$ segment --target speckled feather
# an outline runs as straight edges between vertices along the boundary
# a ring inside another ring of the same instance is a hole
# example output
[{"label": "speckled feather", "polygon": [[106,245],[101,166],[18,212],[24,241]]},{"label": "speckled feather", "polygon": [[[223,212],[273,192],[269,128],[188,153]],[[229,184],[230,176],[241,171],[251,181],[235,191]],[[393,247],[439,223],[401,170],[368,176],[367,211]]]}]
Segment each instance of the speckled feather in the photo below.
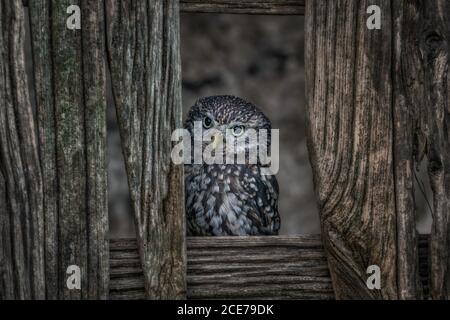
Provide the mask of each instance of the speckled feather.
[{"label": "speckled feather", "polygon": [[[279,192],[277,180],[274,175],[261,175],[261,165],[249,164],[215,164],[211,165],[203,164],[185,165],[185,179],[187,230],[187,235],[198,236],[246,235],[277,235],[280,225],[280,219],[278,211],[278,196]],[[238,121],[245,124],[246,128],[261,129],[271,129],[270,121],[258,108],[242,99],[231,96],[214,96],[200,99],[191,109],[185,122],[185,128],[192,132],[194,121],[201,121],[207,115],[212,115],[219,125],[232,123]]]}]

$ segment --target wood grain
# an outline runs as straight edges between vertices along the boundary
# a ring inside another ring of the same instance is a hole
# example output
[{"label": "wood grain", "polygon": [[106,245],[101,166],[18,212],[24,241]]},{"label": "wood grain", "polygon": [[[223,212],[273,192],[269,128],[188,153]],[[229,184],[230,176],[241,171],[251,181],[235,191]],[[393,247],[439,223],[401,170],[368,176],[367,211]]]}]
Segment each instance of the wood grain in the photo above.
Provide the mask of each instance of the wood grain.
[{"label": "wood grain", "polygon": [[[37,104],[36,108],[39,139],[39,147],[44,183],[45,247],[46,282],[47,286],[44,291],[48,299],[105,299],[108,295],[108,285],[109,273],[107,232],[108,224],[106,186],[106,98],[105,94],[106,80],[105,65],[106,59],[103,2],[90,0],[86,1],[58,1],[45,0],[29,2],[29,7],[34,68],[34,81]],[[83,17],[81,30],[69,30],[66,25],[68,6],[74,4],[80,5]],[[66,268],[72,264],[81,267],[81,290],[69,290],[66,285]]]},{"label": "wood grain", "polygon": [[220,13],[247,14],[266,14],[289,15],[304,15],[305,0],[181,0],[180,5],[182,12]]},{"label": "wood grain", "polygon": [[43,229],[44,220],[43,213],[43,201],[42,180],[36,135],[26,73],[24,51],[25,19],[21,0],[14,0],[0,3],[0,120],[0,279],[0,299],[43,299],[45,294],[44,258],[43,243],[44,236]]},{"label": "wood grain", "polygon": [[[413,240],[407,244],[405,240],[414,239],[414,231],[410,234],[414,221],[413,213],[398,209],[395,205],[402,201],[395,187],[404,188],[401,180],[396,180],[395,169],[400,170],[398,152],[394,135],[394,78],[395,56],[398,43],[394,42],[395,33],[393,1],[332,1],[321,0],[306,2],[306,39],[308,143],[310,159],[313,169],[316,194],[320,210],[323,238],[337,299],[392,299],[414,297],[420,293],[415,284],[417,277],[417,262],[416,245]],[[381,290],[369,290],[365,282],[366,268],[371,265],[378,265],[382,271]],[[366,11],[369,4],[381,7],[382,26],[381,30],[369,30],[366,25],[367,15]],[[405,277],[405,272],[413,272],[410,277]]]},{"label": "wood grain", "polygon": [[[448,80],[449,46],[449,4],[445,1],[418,1],[373,1],[369,3],[379,5],[382,12],[382,30],[367,30],[365,18],[368,1],[308,1],[306,13],[306,40],[308,115],[308,143],[326,248],[337,298],[390,298],[409,299],[420,298],[422,294],[418,274],[420,269],[415,228],[414,169],[427,156],[430,181],[433,191],[433,228],[430,244],[431,273],[430,292],[432,299],[449,298],[449,218],[450,156]],[[381,293],[369,292],[362,281],[365,269],[370,263],[379,265],[384,275]]]},{"label": "wood grain", "polygon": [[[187,299],[335,299],[325,253],[319,235],[304,236],[242,237],[201,237],[187,238]],[[135,239],[117,239],[110,242],[111,257],[111,299],[141,299],[145,298],[143,274],[137,256],[137,243]],[[428,293],[428,236],[421,236],[419,241],[420,275],[426,298]]]},{"label": "wood grain", "polygon": [[394,148],[393,152],[394,166],[395,192],[397,223],[397,249],[400,253],[397,258],[399,298],[404,299],[416,299],[421,297],[420,283],[417,274],[419,266],[417,262],[418,253],[414,244],[417,243],[415,220],[414,175],[417,147],[415,147],[417,117],[421,117],[418,113],[418,107],[423,99],[423,90],[419,87],[421,62],[417,47],[417,37],[420,33],[418,21],[420,16],[414,8],[413,2],[392,2],[393,10],[393,40],[394,46],[393,67],[393,126]]},{"label": "wood grain", "polygon": [[433,220],[430,247],[431,271],[430,294],[433,299],[450,299],[450,164],[450,80],[448,74],[450,63],[450,2],[443,0],[414,2],[415,9],[420,18],[418,27],[421,32],[417,38],[421,60],[419,66],[421,71],[418,75],[424,94],[418,109],[420,114],[417,120],[421,125],[418,131],[421,136],[425,138],[425,151],[428,161],[428,172],[433,195],[433,210],[432,214]]},{"label": "wood grain", "polygon": [[[221,237],[187,238],[187,299],[326,299],[333,299],[333,294],[326,259],[319,236],[279,236],[275,237]],[[144,294],[142,270],[131,262],[136,261],[137,249],[136,240],[130,239],[111,240],[110,246],[112,262],[111,267],[111,299],[144,299]]]},{"label": "wood grain", "polygon": [[181,67],[179,41],[179,4],[177,0],[134,1],[116,0],[106,0],[107,15],[109,63],[124,156],[137,232],[140,259],[143,266],[147,299],[172,299],[185,297],[185,245],[183,167],[171,162],[171,136],[173,129],[182,127],[181,94]]},{"label": "wood grain", "polygon": [[46,296],[49,300],[58,298],[58,283],[59,279],[58,262],[58,194],[56,154],[56,124],[54,108],[52,77],[51,45],[50,7],[47,1],[33,1],[29,8],[30,14],[31,43],[34,61],[33,66],[36,106],[36,113],[37,117],[36,122],[38,130],[40,157],[43,183],[44,203],[44,216],[45,220],[44,231],[45,236],[44,243],[45,252]]}]

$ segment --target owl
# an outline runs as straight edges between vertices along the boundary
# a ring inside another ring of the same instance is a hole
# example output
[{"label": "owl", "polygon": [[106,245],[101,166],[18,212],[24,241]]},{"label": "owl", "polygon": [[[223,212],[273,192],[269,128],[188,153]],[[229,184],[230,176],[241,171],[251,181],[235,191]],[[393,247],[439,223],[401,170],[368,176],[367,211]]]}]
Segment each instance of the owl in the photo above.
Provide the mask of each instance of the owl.
[{"label": "owl", "polygon": [[[264,166],[260,160],[250,162],[246,157],[243,162],[209,163],[195,161],[191,160],[185,166],[185,200],[187,228],[187,235],[194,236],[235,236],[258,235],[277,235],[280,227],[280,217],[278,211],[278,202],[279,188],[275,175],[261,174]],[[247,137],[244,153],[259,148],[265,149],[270,147],[270,134],[271,124],[269,119],[254,105],[240,98],[232,96],[213,96],[199,99],[191,109],[185,121],[184,126],[192,138],[191,143],[201,140],[202,152],[208,143],[214,142],[210,134],[212,130],[222,133],[222,138],[231,133],[235,137],[243,136],[247,131],[265,129],[269,134],[266,145],[255,145],[259,142]],[[195,129],[195,125],[202,127],[200,139]],[[220,156],[227,150],[228,138],[223,146]]]}]

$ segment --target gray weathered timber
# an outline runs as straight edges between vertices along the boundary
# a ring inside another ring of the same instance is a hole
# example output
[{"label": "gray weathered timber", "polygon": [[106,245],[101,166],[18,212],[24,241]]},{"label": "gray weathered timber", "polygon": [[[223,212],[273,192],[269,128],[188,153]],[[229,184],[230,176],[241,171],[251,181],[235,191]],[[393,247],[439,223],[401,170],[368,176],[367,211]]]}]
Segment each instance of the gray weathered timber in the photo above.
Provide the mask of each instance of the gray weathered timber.
[{"label": "gray weathered timber", "polygon": [[182,12],[222,13],[251,14],[267,14],[290,15],[300,15],[304,14],[305,4],[305,0],[180,0],[180,4]]},{"label": "gray weathered timber", "polygon": [[[105,116],[106,108],[105,85],[106,78],[105,69],[106,58],[103,5],[102,1],[53,1],[30,1],[29,6],[32,40],[40,154],[44,183],[45,245],[45,259],[47,284],[46,297],[50,299],[104,299],[108,297],[108,261],[106,175],[106,125]],[[82,30],[70,30],[66,28],[67,7],[72,4],[80,4],[82,11]],[[81,290],[69,290],[66,285],[66,270],[69,265],[78,265],[81,269]]]},{"label": "gray weathered timber", "polygon": [[404,253],[399,260],[399,287],[403,287],[402,283],[415,285],[413,278],[418,267],[411,263],[416,253],[406,249],[414,241],[414,199],[413,180],[414,166],[418,166],[424,157],[428,157],[428,170],[433,193],[433,225],[430,246],[431,277],[430,294],[433,299],[450,299],[449,249],[450,173],[450,137],[449,133],[450,113],[448,90],[449,84],[448,78],[450,25],[450,7],[448,1],[409,1],[407,2],[394,2],[395,22],[395,68],[394,107],[395,167],[397,208],[397,225],[398,235],[398,251]]},{"label": "gray weathered timber", "polygon": [[[56,161],[58,176],[58,226],[59,230],[58,241],[60,256],[59,262],[61,266],[58,271],[59,280],[58,284],[60,294],[59,298],[68,299],[79,299],[86,297],[87,279],[87,272],[82,272],[81,283],[83,290],[69,290],[63,280],[66,278],[65,271],[69,265],[77,265],[83,270],[87,270],[86,216],[86,165],[85,132],[84,122],[85,114],[83,99],[81,32],[70,30],[66,28],[67,8],[70,4],[80,5],[80,1],[57,1],[51,1],[51,11],[53,78],[54,107],[56,128]],[[35,13],[30,9],[30,16]]]},{"label": "gray weathered timber", "polygon": [[418,273],[418,253],[414,244],[417,243],[415,228],[414,176],[416,151],[415,144],[415,134],[418,105],[423,101],[422,92],[418,85],[420,61],[419,53],[417,49],[418,21],[419,16],[414,9],[413,1],[406,2],[402,1],[393,1],[392,5],[393,19],[393,42],[394,46],[393,61],[393,131],[394,145],[393,149],[397,230],[397,255],[398,285],[398,294],[400,299],[413,299],[421,297]]},{"label": "gray weathered timber", "polygon": [[[187,298],[192,299],[333,299],[334,297],[325,256],[319,236],[278,236],[276,237],[202,237],[187,238]],[[120,239],[111,241],[110,245],[111,255],[111,299],[144,299],[144,286],[141,267],[132,261],[137,261],[137,246],[135,240]]]},{"label": "gray weathered timber", "polygon": [[[449,298],[449,236],[450,153],[448,88],[449,22],[449,3],[444,1],[375,1],[382,9],[382,30],[368,30],[365,23],[368,1],[308,1],[306,10],[307,58],[308,132],[310,157],[314,172],[315,186],[320,208],[324,241],[337,298],[387,298],[414,299],[423,296],[418,274],[420,268],[415,231],[414,171],[426,155],[429,162],[429,176],[434,195],[433,204],[433,229],[430,244],[431,277],[429,286],[432,299]],[[371,264],[380,265],[383,276],[381,292],[368,291],[364,283],[366,267]]]},{"label": "gray weathered timber", "polygon": [[109,276],[108,272],[109,264],[107,232],[109,224],[107,210],[108,206],[107,202],[106,139],[106,51],[104,2],[96,0],[83,0],[81,5],[83,21],[82,46],[83,79],[85,114],[84,124],[85,128],[86,150],[87,202],[87,224],[88,228],[87,237],[88,248],[87,257],[89,274],[87,278],[88,286],[87,297],[91,299],[108,299],[109,285]]},{"label": "gray weathered timber", "polygon": [[[306,2],[306,59],[307,63],[308,141],[310,159],[313,169],[316,194],[320,210],[323,236],[335,292],[337,298],[380,299],[414,298],[421,294],[417,284],[418,275],[416,245],[414,237],[414,214],[405,210],[411,209],[411,175],[402,177],[408,181],[395,180],[409,169],[406,163],[411,155],[397,147],[404,132],[394,131],[394,117],[398,117],[399,110],[394,110],[395,56],[399,45],[395,27],[403,22],[395,10],[399,6],[393,6],[393,1],[332,1],[321,0]],[[366,26],[366,10],[370,3],[379,5],[382,12],[382,30],[369,30]],[[369,290],[366,285],[366,270],[369,265],[378,265],[381,269],[381,290]],[[404,272],[413,272],[409,276]]]},{"label": "gray weathered timber", "polygon": [[51,45],[50,8],[47,1],[32,1],[29,11],[31,11],[30,18],[33,54],[34,62],[34,79],[36,102],[40,157],[43,183],[44,201],[44,217],[45,221],[44,230],[45,237],[44,241],[46,284],[46,299],[56,299],[58,295],[58,237],[58,193],[56,163],[56,135],[52,80]]},{"label": "gray weathered timber", "polygon": [[[334,295],[325,254],[319,235],[299,236],[247,237],[217,237],[187,238],[187,299],[334,299]],[[111,299],[141,299],[145,298],[143,276],[135,239],[117,239],[110,242],[111,258],[110,277],[111,275],[110,295]],[[424,297],[428,296],[428,236],[423,235],[419,237],[420,279],[424,288]]]},{"label": "gray weathered timber", "polygon": [[450,60],[450,2],[443,0],[414,2],[414,8],[421,18],[418,28],[421,32],[417,39],[421,56],[420,73],[419,73],[421,89],[424,93],[424,97],[420,100],[418,120],[420,124],[419,133],[425,140],[426,147],[425,152],[428,159],[428,172],[433,195],[433,220],[430,244],[430,276],[430,296],[434,299],[450,299],[450,149],[450,80],[448,76]]},{"label": "gray weathered timber", "polygon": [[23,8],[20,0],[0,2],[0,142],[0,299],[45,299],[45,289],[43,249],[43,200],[42,181],[38,151],[38,146],[28,88],[28,82],[25,71],[24,46],[25,24]]},{"label": "gray weathered timber", "polygon": [[155,299],[180,298],[185,297],[185,272],[186,268],[185,245],[183,167],[173,164],[170,157],[171,149],[171,136],[173,129],[182,127],[181,96],[181,67],[179,47],[179,6],[177,0],[134,1],[106,0],[108,46],[112,85],[116,105],[123,150],[134,214],[141,261],[144,271],[146,297]]}]

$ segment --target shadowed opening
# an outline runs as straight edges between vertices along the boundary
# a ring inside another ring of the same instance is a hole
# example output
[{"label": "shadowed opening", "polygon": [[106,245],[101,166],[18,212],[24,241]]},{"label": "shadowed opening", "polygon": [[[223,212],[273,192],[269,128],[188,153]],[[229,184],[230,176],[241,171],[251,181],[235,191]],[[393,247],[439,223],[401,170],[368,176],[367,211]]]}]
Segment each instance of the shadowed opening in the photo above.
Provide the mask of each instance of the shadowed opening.
[{"label": "shadowed opening", "polygon": [[320,222],[313,187],[312,173],[308,158],[305,129],[306,125],[305,77],[304,54],[304,16],[294,16],[184,13],[181,16],[181,47],[183,86],[183,104],[184,120],[188,111],[198,98],[216,95],[232,95],[240,97],[252,103],[262,110],[271,121],[273,129],[280,129],[280,167],[277,177],[280,189],[279,208],[281,219],[280,234],[320,234]]}]

